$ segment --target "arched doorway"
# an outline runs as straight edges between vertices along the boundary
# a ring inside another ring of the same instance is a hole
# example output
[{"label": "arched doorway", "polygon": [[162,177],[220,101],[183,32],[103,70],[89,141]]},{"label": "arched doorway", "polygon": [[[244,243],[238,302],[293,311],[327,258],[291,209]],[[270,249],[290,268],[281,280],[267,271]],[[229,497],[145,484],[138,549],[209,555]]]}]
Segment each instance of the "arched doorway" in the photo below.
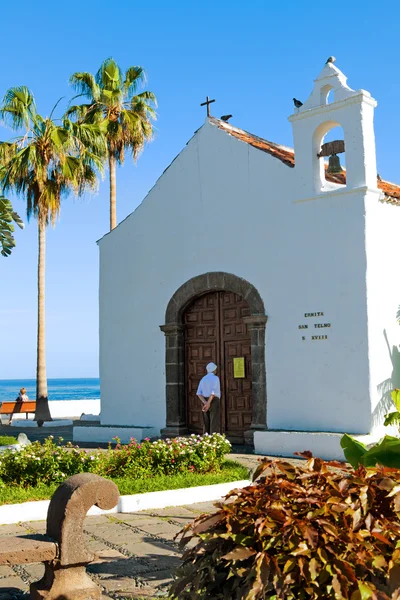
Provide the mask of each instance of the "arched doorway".
[{"label": "arched doorway", "polygon": [[250,316],[250,309],[247,301],[237,294],[226,291],[214,291],[195,298],[184,311],[183,318],[184,330],[186,419],[189,433],[202,433],[203,429],[201,404],[196,394],[199,381],[204,374],[206,364],[212,361],[218,365],[218,372],[221,382],[221,433],[225,433],[233,443],[243,443],[246,431],[250,429],[252,421],[252,380],[251,357],[251,337],[244,319]]},{"label": "arched doorway", "polygon": [[185,325],[184,320],[185,312],[192,303],[209,293],[220,292],[230,292],[248,304],[248,316],[241,316],[250,336],[251,348],[251,375],[252,419],[250,427],[244,434],[245,441],[251,444],[254,430],[266,430],[266,405],[267,401],[266,388],[265,341],[265,330],[267,319],[262,299],[256,288],[246,280],[232,274],[221,272],[211,272],[191,278],[179,288],[171,298],[166,309],[165,324],[160,326],[165,336],[166,414],[166,427],[161,431],[164,436],[170,437],[189,434],[186,395]]}]

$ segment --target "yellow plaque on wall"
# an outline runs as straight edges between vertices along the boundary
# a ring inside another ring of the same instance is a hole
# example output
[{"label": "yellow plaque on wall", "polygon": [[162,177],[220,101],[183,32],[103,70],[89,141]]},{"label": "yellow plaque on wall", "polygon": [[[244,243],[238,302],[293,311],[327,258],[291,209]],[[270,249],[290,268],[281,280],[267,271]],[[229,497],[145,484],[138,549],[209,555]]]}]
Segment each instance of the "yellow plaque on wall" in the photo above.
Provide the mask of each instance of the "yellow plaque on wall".
[{"label": "yellow plaque on wall", "polygon": [[233,358],[234,376],[234,378],[245,378],[245,361],[244,357],[235,357],[237,358]]}]

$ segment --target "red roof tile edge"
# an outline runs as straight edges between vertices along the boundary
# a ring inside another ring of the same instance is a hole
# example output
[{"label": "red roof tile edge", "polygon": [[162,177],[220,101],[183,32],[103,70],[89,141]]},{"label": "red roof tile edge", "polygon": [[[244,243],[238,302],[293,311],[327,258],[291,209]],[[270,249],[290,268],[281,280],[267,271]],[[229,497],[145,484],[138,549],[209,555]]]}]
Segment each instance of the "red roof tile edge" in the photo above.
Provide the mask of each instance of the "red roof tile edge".
[{"label": "red roof tile edge", "polygon": [[[291,168],[295,167],[294,153],[293,149],[269,141],[237,128],[227,123],[213,117],[209,117],[209,122],[236,138],[256,148],[265,152],[278,159]],[[400,205],[400,186],[378,178],[377,187],[382,190],[385,195],[384,201],[388,203]],[[344,171],[341,173],[326,173],[326,179],[333,183],[345,185],[346,181],[346,172]]]}]

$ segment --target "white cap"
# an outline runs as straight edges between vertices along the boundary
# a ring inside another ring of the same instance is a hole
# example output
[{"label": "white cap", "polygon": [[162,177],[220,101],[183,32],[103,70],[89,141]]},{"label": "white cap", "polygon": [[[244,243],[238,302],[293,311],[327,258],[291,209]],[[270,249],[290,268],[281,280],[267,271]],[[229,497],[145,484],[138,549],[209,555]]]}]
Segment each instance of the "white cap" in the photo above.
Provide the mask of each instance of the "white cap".
[{"label": "white cap", "polygon": [[211,362],[212,363],[207,364],[206,369],[207,373],[212,373],[217,369],[217,365],[215,363]]}]

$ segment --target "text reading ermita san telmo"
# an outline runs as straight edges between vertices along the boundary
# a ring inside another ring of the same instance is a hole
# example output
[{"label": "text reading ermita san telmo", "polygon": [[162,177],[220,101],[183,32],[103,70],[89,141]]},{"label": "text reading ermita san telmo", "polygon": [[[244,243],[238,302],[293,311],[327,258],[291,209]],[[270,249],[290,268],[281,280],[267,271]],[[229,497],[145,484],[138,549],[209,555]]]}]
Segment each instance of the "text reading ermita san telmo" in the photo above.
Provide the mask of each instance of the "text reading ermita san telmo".
[{"label": "text reading ermita san telmo", "polygon": [[[302,329],[303,330],[308,329],[314,327],[314,329],[329,328],[331,327],[331,323],[323,323],[319,322],[321,323],[316,323],[308,325],[309,324],[304,324],[298,325],[298,329]],[[307,318],[323,317],[325,313],[321,312],[311,312],[309,313],[304,313],[304,317]],[[324,340],[328,339],[328,335],[311,335],[311,341]],[[302,341],[306,341],[306,336],[302,335]]]}]

